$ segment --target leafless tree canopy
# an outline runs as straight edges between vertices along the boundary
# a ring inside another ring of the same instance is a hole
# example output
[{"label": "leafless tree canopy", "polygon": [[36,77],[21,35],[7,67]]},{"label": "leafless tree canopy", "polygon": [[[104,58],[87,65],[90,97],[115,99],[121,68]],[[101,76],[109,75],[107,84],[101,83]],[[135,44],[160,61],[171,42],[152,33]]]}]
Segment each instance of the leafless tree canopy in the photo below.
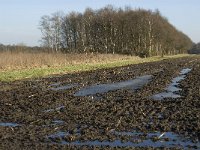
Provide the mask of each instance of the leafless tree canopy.
[{"label": "leafless tree canopy", "polygon": [[200,43],[196,43],[198,44],[194,44],[190,50],[188,52],[191,54],[200,54]]},{"label": "leafless tree canopy", "polygon": [[154,11],[149,10],[137,9],[134,10],[130,8],[121,9],[121,8],[116,9],[111,6],[106,7],[98,10],[87,8],[84,13],[72,12],[66,15],[62,15],[61,13],[55,13],[50,16],[42,16],[40,23],[40,28],[43,34],[42,41],[43,45],[52,49],[52,51],[62,51],[72,53],[94,52],[101,53],[112,53],[136,55],[146,57],[158,55],[171,54],[185,53],[193,44],[189,37],[183,33],[177,30],[174,26],[169,23],[167,19],[162,16],[158,10]]}]

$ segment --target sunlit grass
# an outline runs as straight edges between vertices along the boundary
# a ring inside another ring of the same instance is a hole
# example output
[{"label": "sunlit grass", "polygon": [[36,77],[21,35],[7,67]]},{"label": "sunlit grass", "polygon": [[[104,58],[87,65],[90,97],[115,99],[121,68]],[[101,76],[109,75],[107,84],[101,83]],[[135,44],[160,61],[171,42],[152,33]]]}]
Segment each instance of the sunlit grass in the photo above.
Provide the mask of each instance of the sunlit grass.
[{"label": "sunlit grass", "polygon": [[75,72],[85,71],[98,69],[105,68],[109,68],[113,67],[122,66],[147,62],[159,61],[165,59],[170,59],[188,56],[190,56],[186,54],[182,54],[184,55],[178,55],[161,57],[157,56],[156,57],[144,58],[132,57],[128,57],[125,59],[118,59],[120,60],[114,59],[109,61],[103,62],[105,61],[97,61],[88,63],[86,62],[74,64],[66,64],[58,66],[53,66],[39,67],[24,69],[4,70],[0,72],[0,81],[11,81],[28,78],[36,78],[48,76],[55,74],[63,74]]}]

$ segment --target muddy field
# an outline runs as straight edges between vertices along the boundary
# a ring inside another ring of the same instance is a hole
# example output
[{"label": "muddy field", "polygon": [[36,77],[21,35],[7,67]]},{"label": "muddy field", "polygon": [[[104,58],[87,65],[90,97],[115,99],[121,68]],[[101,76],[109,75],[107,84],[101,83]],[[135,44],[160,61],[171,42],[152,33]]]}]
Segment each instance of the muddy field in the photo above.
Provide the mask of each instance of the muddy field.
[{"label": "muddy field", "polygon": [[118,149],[122,148],[133,149],[157,149],[161,148],[184,149],[200,149],[200,57],[187,57],[170,60],[165,60],[158,62],[146,63],[110,69],[103,69],[94,71],[70,74],[32,80],[17,81],[9,83],[1,82],[0,87],[0,149],[93,149]]}]

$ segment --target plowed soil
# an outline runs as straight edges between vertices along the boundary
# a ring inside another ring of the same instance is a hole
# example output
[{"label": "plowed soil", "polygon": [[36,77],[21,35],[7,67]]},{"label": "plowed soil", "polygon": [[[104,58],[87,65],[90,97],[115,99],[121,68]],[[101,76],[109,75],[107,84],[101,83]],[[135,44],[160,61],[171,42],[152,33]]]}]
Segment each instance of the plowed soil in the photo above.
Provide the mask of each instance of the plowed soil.
[{"label": "plowed soil", "polygon": [[[123,142],[127,142],[133,140],[133,137],[127,136],[121,136],[111,133],[124,131],[129,132],[135,131],[143,134],[139,137],[134,138],[139,144],[138,140],[144,140],[147,134],[153,132],[158,132],[163,135],[170,132],[185,138],[192,142],[186,145],[162,146],[154,146],[150,144],[145,146],[123,146],[123,148],[138,149],[142,148],[147,149],[165,148],[182,149],[198,149],[200,137],[200,57],[185,57],[176,59],[168,59],[158,62],[146,63],[108,69],[103,69],[85,72],[76,73],[37,79],[29,79],[7,83],[8,82],[0,82],[0,149],[81,149],[121,149],[120,145],[116,146],[102,145],[76,144],[77,141],[81,142],[88,141],[111,141],[119,140]],[[94,95],[86,96],[75,96],[74,94],[82,88],[90,85],[112,83],[133,79],[143,75],[152,75],[152,80],[141,88],[136,90],[122,89]],[[179,88],[183,89],[178,93],[182,97],[176,98],[166,98],[162,100],[154,100],[150,96],[163,91],[180,72],[183,68],[190,68],[192,69],[180,83]],[[77,85],[70,88],[56,90],[51,88],[62,85]],[[162,135],[152,137],[153,143],[159,141]],[[66,134],[58,136],[52,136],[59,132],[65,132]],[[5,123],[17,123],[15,124],[5,125]],[[165,141],[170,140],[165,137]]]}]

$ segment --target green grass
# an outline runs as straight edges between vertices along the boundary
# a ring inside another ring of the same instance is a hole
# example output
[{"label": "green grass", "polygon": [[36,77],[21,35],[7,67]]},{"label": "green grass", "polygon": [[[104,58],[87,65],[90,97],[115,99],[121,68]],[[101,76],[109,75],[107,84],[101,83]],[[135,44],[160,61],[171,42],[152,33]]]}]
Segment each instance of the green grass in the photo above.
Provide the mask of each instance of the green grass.
[{"label": "green grass", "polygon": [[0,81],[11,81],[23,79],[28,78],[34,78],[43,77],[55,74],[62,74],[75,72],[91,70],[99,69],[104,68],[110,68],[119,66],[123,66],[131,64],[137,64],[147,62],[159,61],[165,59],[180,58],[178,57],[190,56],[188,55],[174,55],[176,56],[154,57],[147,58],[141,59],[137,59],[139,60],[134,59],[126,60],[116,61],[109,63],[103,63],[87,64],[69,65],[66,66],[52,67],[39,68],[29,69],[14,70],[4,71],[0,72]]}]

